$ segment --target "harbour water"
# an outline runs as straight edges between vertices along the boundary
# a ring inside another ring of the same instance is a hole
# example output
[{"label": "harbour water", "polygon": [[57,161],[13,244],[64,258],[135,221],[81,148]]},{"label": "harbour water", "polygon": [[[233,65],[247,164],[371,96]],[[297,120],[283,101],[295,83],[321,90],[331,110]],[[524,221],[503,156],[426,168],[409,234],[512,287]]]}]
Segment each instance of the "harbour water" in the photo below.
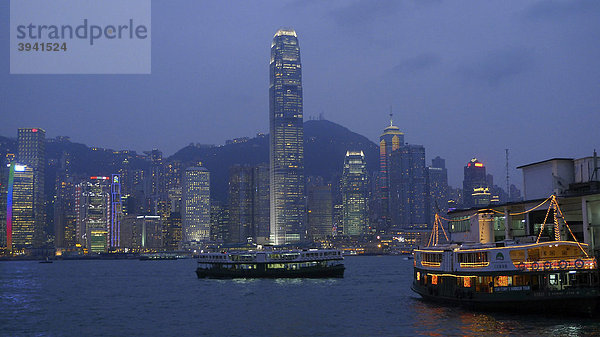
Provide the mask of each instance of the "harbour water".
[{"label": "harbour water", "polygon": [[344,279],[228,280],[196,279],[195,260],[140,261],[136,260],[56,261],[51,264],[41,264],[35,261],[0,262],[0,335],[7,336],[106,336],[124,335],[147,336],[394,336],[437,335],[475,336],[488,335],[577,336],[600,335],[600,322],[596,319],[581,317],[548,317],[541,315],[518,315],[474,312],[454,307],[446,307],[424,302],[409,289],[412,278],[412,261],[395,256],[346,257],[346,273]]}]

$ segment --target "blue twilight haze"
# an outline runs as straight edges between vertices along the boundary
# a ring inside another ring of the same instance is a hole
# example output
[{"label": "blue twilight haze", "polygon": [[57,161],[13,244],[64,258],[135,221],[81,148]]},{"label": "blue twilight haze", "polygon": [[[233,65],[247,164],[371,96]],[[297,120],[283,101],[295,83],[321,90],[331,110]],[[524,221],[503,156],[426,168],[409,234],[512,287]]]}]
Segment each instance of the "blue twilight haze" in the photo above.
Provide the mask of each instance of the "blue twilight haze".
[{"label": "blue twilight haze", "polygon": [[[133,75],[9,75],[9,53],[0,53],[0,135],[15,137],[17,128],[38,126],[46,129],[49,138],[67,134],[73,141],[106,148],[144,150],[158,148],[168,155],[191,143],[222,144],[228,139],[269,132],[269,45],[278,27],[293,27],[301,40],[304,121],[320,114],[376,142],[388,123],[390,105],[394,112],[394,122],[405,135],[405,142],[424,145],[428,163],[438,155],[446,160],[450,185],[461,186],[463,165],[476,156],[497,179],[505,176],[504,148],[510,149],[511,182],[521,185],[520,173],[514,167],[555,157],[585,157],[600,147],[596,126],[600,124],[600,0],[469,1],[421,0],[403,1],[385,0],[283,1],[207,1],[177,0],[152,2],[152,75]],[[0,1],[0,21],[9,22],[9,1]],[[9,46],[9,29],[0,30],[0,45]]]}]

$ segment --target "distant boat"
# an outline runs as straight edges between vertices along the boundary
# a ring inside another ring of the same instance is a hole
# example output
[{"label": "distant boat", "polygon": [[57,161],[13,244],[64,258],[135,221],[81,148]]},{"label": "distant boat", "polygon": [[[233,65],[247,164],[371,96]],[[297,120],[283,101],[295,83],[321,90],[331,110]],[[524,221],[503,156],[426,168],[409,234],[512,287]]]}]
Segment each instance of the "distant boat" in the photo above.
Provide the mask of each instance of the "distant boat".
[{"label": "distant boat", "polygon": [[310,249],[308,250],[257,251],[226,253],[201,253],[198,258],[198,267],[196,271],[198,278],[342,278],[345,270],[342,253],[338,250],[326,249]]},{"label": "distant boat", "polygon": [[177,255],[175,254],[161,253],[156,253],[152,254],[148,254],[140,255],[139,258],[140,261],[145,261],[164,260],[175,260],[177,259]]},{"label": "distant boat", "polygon": [[46,259],[41,261],[38,262],[40,263],[53,263],[53,261],[48,258],[50,257],[46,257]]}]

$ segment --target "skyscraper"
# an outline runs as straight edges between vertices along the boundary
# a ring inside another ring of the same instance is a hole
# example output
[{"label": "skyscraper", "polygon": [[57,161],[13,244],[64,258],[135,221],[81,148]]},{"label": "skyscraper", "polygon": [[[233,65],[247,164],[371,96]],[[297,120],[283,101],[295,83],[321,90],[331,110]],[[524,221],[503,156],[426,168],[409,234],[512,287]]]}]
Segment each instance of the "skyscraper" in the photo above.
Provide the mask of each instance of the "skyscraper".
[{"label": "skyscraper", "polygon": [[250,237],[255,242],[264,243],[268,239],[269,233],[269,179],[268,168],[266,165],[249,166],[236,165],[230,168],[229,191],[229,227],[226,241],[234,243],[246,243]]},{"label": "skyscraper", "polygon": [[210,175],[208,170],[203,167],[190,167],[185,170],[183,185],[182,234],[182,241],[189,243],[193,241],[198,242],[204,242],[210,240]]},{"label": "skyscraper", "polygon": [[269,166],[266,162],[253,167],[253,190],[254,194],[253,201],[253,210],[254,236],[257,243],[262,244],[268,242],[270,235],[270,181]]},{"label": "skyscraper", "polygon": [[379,201],[379,219],[378,232],[385,232],[388,228],[390,220],[389,190],[390,186],[389,179],[390,156],[392,152],[397,150],[404,145],[404,135],[397,126],[394,126],[391,117],[390,120],[390,125],[384,129],[384,133],[380,137],[380,167],[378,189],[377,194]]},{"label": "skyscraper", "polygon": [[77,244],[76,235],[76,230],[77,216],[75,204],[75,185],[72,177],[61,177],[58,181],[56,188],[56,197],[54,205],[55,244],[55,248],[68,248],[73,247]]},{"label": "skyscraper", "polygon": [[308,196],[307,200],[308,210],[307,218],[308,226],[308,235],[312,241],[326,239],[328,236],[332,236],[333,222],[333,210],[331,185],[323,185],[319,186],[308,186]]},{"label": "skyscraper", "polygon": [[343,234],[352,236],[365,234],[368,225],[367,220],[367,174],[365,157],[363,151],[347,151],[345,158],[342,180],[343,224]]},{"label": "skyscraper", "polygon": [[390,196],[390,215],[392,226],[403,228],[419,228],[426,227],[427,220],[426,209],[427,192],[425,158],[425,148],[420,145],[404,145],[397,150],[392,152],[389,162],[390,164],[389,172]]},{"label": "skyscraper", "polygon": [[111,248],[116,248],[120,247],[120,229],[122,213],[121,189],[120,174],[112,174],[111,181],[111,209],[110,213],[111,217],[109,226],[110,228],[109,236]]},{"label": "skyscraper", "polygon": [[429,214],[428,224],[432,226],[435,219],[435,215],[438,211],[440,215],[445,215],[448,209],[448,189],[447,170],[445,166],[445,160],[439,157],[432,159],[432,165],[427,168],[427,183],[428,191],[427,206]]},{"label": "skyscraper", "polygon": [[229,183],[229,207],[230,221],[229,236],[226,241],[236,243],[247,242],[248,238],[253,236],[253,191],[252,184],[253,180],[252,173],[252,167],[248,166],[236,165],[230,168]]},{"label": "skyscraper", "polygon": [[468,208],[478,206],[484,206],[490,204],[490,192],[487,183],[486,170],[484,164],[480,162],[475,158],[472,158],[464,168],[463,193],[463,207]]},{"label": "skyscraper", "polygon": [[12,162],[10,165],[8,181],[6,209],[7,213],[6,218],[6,245],[9,250],[14,250],[30,249],[35,247],[35,229],[34,196],[35,174],[33,168]]},{"label": "skyscraper", "polygon": [[111,208],[110,201],[111,193],[110,189],[111,185],[110,181],[110,177],[98,176],[92,176],[87,180],[76,185],[75,200],[75,204],[77,216],[76,233],[78,242],[91,251],[97,253],[107,251],[109,244],[109,227],[111,216]]},{"label": "skyscraper", "polygon": [[277,245],[298,242],[305,237],[304,177],[303,128],[303,102],[300,51],[296,32],[292,29],[281,28],[277,31],[271,45],[269,99],[270,105],[270,191],[270,243]]},{"label": "skyscraper", "polygon": [[19,163],[23,164],[32,169],[34,178],[33,212],[34,216],[34,230],[33,247],[41,247],[45,239],[44,235],[45,231],[45,195],[44,191],[45,163],[45,130],[38,128],[20,128],[18,131],[18,159]]}]

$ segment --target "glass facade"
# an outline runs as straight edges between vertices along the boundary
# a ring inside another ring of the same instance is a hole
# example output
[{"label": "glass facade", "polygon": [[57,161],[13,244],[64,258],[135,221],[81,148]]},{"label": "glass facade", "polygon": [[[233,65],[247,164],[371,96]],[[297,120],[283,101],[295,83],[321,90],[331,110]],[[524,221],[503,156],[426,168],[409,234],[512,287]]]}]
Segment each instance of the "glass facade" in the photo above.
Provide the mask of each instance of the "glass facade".
[{"label": "glass facade", "polygon": [[33,246],[36,248],[41,247],[45,240],[44,236],[45,226],[45,196],[44,192],[45,162],[45,130],[38,128],[20,128],[18,131],[18,159],[20,163],[26,165],[32,169],[34,177],[33,197],[34,231]]},{"label": "glass facade", "polygon": [[365,234],[367,227],[367,179],[366,160],[363,152],[347,151],[345,158],[342,180],[343,223],[343,234],[352,236]]},{"label": "glass facade", "polygon": [[229,225],[228,236],[226,241],[234,243],[244,243],[251,239],[255,242],[259,241],[264,242],[269,237],[269,179],[268,168],[265,164],[256,166],[245,166],[237,165],[230,168],[229,191]]},{"label": "glass facade", "polygon": [[36,227],[34,208],[34,199],[35,173],[32,167],[11,163],[8,183],[7,206],[7,248],[14,250],[18,250],[34,248],[35,232]]},{"label": "glass facade", "polygon": [[271,47],[269,100],[270,105],[270,243],[277,245],[297,242],[305,238],[304,171],[303,135],[303,102],[300,52],[296,32],[292,29],[279,29],[275,35]]},{"label": "glass facade", "polygon": [[390,215],[392,226],[403,228],[422,228],[426,227],[428,216],[428,209],[426,208],[427,192],[427,173],[425,165],[425,150],[423,146],[419,145],[404,145],[390,155],[390,167],[389,172],[390,182]]},{"label": "glass facade", "polygon": [[92,252],[98,253],[107,251],[109,244],[109,227],[111,216],[111,210],[110,199],[111,195],[110,190],[111,185],[109,177],[93,176],[88,181],[80,183],[76,187],[76,197],[75,202],[77,214],[77,225],[76,232],[78,242]]},{"label": "glass facade", "polygon": [[380,137],[380,167],[378,188],[379,208],[378,212],[380,221],[377,228],[378,232],[386,232],[389,228],[390,220],[389,187],[390,189],[389,180],[390,156],[392,152],[398,150],[404,143],[404,135],[397,126],[394,126],[392,120],[390,120],[390,125],[384,129],[384,133]]},{"label": "glass facade", "polygon": [[464,168],[463,193],[464,200],[463,207],[466,208],[485,206],[490,203],[490,194],[489,187],[487,183],[486,170],[484,165],[475,158],[474,158],[467,163],[467,164]]},{"label": "glass facade", "polygon": [[308,235],[313,241],[325,239],[330,236],[332,236],[333,222],[333,218],[332,193],[330,185],[326,185],[322,186],[310,186],[307,188],[308,192],[308,198],[307,202],[308,208]]},{"label": "glass facade", "polygon": [[190,167],[185,170],[184,176],[183,201],[182,238],[184,242],[207,242],[210,238],[210,175],[208,170],[203,167]]}]

